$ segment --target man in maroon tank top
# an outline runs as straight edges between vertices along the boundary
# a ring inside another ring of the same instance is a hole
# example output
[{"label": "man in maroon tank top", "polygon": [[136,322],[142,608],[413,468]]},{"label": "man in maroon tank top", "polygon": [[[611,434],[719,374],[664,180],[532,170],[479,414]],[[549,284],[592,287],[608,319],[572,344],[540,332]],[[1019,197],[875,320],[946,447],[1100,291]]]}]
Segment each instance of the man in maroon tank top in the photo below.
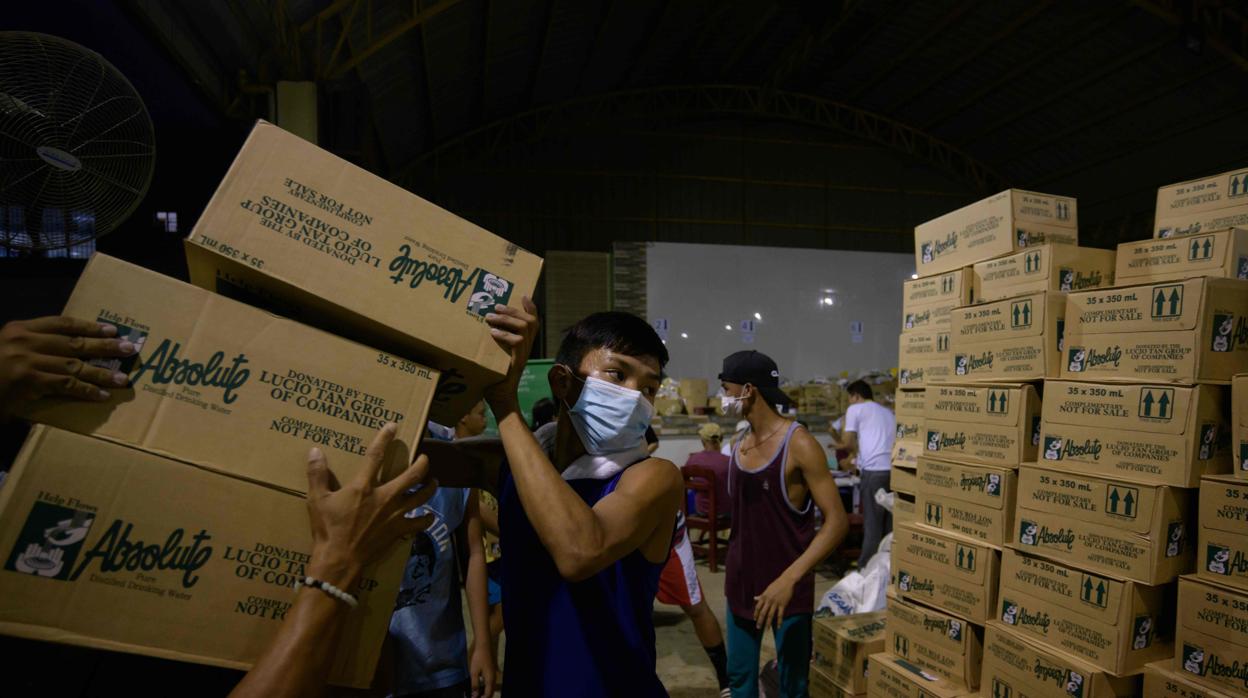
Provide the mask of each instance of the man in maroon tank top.
[{"label": "man in maroon tank top", "polygon": [[[728,415],[745,417],[751,428],[733,450],[729,471],[729,491],[732,520],[726,575],[729,675],[733,698],[755,698],[758,694],[759,653],[763,632],[770,627],[776,637],[781,696],[796,698],[807,695],[808,673],[811,650],[811,620],[814,604],[814,567],[831,554],[848,532],[847,518],[821,446],[803,427],[777,413],[775,405],[789,403],[779,386],[779,371],[774,361],[758,351],[742,351],[725,358],[721,375],[723,408]],[[814,505],[822,512],[823,526],[815,532]]]}]

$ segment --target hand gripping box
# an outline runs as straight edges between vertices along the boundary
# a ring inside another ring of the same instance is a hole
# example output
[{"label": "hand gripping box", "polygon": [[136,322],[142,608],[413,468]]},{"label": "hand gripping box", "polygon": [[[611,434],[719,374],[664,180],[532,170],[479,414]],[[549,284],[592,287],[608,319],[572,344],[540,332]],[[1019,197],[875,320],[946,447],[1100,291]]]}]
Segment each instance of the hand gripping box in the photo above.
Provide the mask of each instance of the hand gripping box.
[{"label": "hand gripping box", "polygon": [[185,243],[191,281],[200,287],[228,295],[443,371],[431,414],[434,421],[451,426],[481,398],[483,388],[504,378],[511,359],[492,337],[483,317],[498,303],[518,307],[522,296],[532,296],[541,270],[542,259],[446,211],[271,124],[259,121]]},{"label": "hand gripping box", "polygon": [[1173,654],[1173,587],[1148,586],[1098,575],[1012,550],[1003,552],[997,620],[1052,647],[1062,650],[1108,672],[1119,675],[1138,673],[1147,663]]},{"label": "hand gripping box", "polygon": [[1202,277],[1181,281],[1123,287],[1069,294],[1067,301],[1065,355],[1061,365],[1061,377],[1067,379],[1188,383],[1205,382],[1228,383],[1233,375],[1248,370],[1248,281]]},{"label": "hand gripping box", "polygon": [[[293,582],[306,573],[312,542],[305,498],[115,443],[39,425],[31,433],[0,491],[0,552],[6,559],[0,574],[0,634],[240,669],[248,669],[271,640],[294,600]],[[364,574],[356,593],[361,604],[344,615],[344,625],[330,671],[331,682],[361,688],[371,685],[407,557],[407,546],[396,544]],[[362,457],[330,460],[340,479]],[[289,467],[302,473],[303,461],[297,458]]]},{"label": "hand gripping box", "polygon": [[1189,576],[1180,579],[1176,635],[1175,669],[1195,683],[1235,695],[1248,695],[1248,592]]},{"label": "hand gripping box", "polygon": [[1248,592],[1248,480],[1219,477],[1207,477],[1201,482],[1198,508],[1199,528],[1196,561],[1197,576]]},{"label": "hand gripping box", "polygon": [[867,661],[870,655],[884,650],[886,614],[882,611],[813,619],[813,643],[814,653],[812,665],[830,676],[833,683],[852,694],[864,694],[867,689]]},{"label": "hand gripping box", "polygon": [[1234,377],[1232,383],[1232,447],[1233,473],[1236,477],[1248,479],[1248,374],[1241,374]]},{"label": "hand gripping box", "polygon": [[1139,695],[1141,684],[1140,676],[1114,676],[1078,658],[1036,641],[994,620],[985,627],[984,661],[981,682],[981,695],[1005,698],[1086,698],[1131,697]]},{"label": "hand gripping box", "polygon": [[1116,481],[1065,472],[1026,467],[1021,468],[1014,548],[1096,572],[1149,585],[1165,584],[1191,569],[1194,558],[1191,532],[1187,528],[1191,492],[1186,490]]},{"label": "hand gripping box", "polygon": [[960,618],[917,604],[910,603],[890,595],[887,600],[888,621],[885,647],[889,652],[947,680],[973,691],[978,688],[982,658],[983,628],[966,622]]},{"label": "hand gripping box", "polygon": [[946,272],[981,261],[1013,253],[1030,246],[1050,242],[1078,244],[1077,206],[1074,198],[1012,189],[1001,192],[917,226],[915,232],[916,271],[922,277]]},{"label": "hand gripping box", "polygon": [[919,331],[901,334],[899,341],[899,360],[898,385],[904,389],[922,388],[932,383],[947,380],[950,374],[950,332],[946,329]]},{"label": "hand gripping box", "polygon": [[1115,251],[1060,244],[1047,244],[1028,248],[1008,256],[976,263],[973,267],[974,281],[974,298],[978,304],[1044,291],[1068,292],[1113,286],[1115,281]]},{"label": "hand gripping box", "polygon": [[944,679],[904,659],[885,653],[880,653],[870,656],[868,669],[869,685],[867,695],[873,698],[956,698],[973,695],[971,691],[962,686]]},{"label": "hand gripping box", "polygon": [[1000,552],[987,545],[958,536],[948,534],[917,524],[895,525],[891,574],[897,595],[906,600],[937,608],[973,623],[983,623],[994,614],[998,581]]},{"label": "hand gripping box", "polygon": [[1153,239],[1119,244],[1117,252],[1115,282],[1120,285],[1180,280],[1197,276],[1248,279],[1248,228],[1232,228],[1183,238]]},{"label": "hand gripping box", "polygon": [[925,413],[925,440],[924,455],[936,458],[1010,467],[1035,460],[1040,426],[1041,402],[1034,386],[1026,384],[951,384],[934,386],[927,390]]},{"label": "hand gripping box", "polygon": [[1031,381],[1057,377],[1059,372],[1065,326],[1066,300],[1064,293],[1042,292],[954,310],[950,340],[952,359],[951,381],[1000,382]]},{"label": "hand gripping box", "polygon": [[437,381],[436,371],[245,305],[106,255],[96,254],[87,265],[66,306],[65,315],[117,325],[120,334],[141,348],[132,358],[96,362],[130,376],[129,388],[112,390],[112,398],[99,404],[48,398],[24,407],[23,416],[38,422],[126,444],[217,471],[301,493],[306,491],[307,479],[302,465],[311,446],[321,447],[340,478],[349,477],[379,429],[387,422],[398,423],[397,446],[390,451],[383,472],[388,475],[404,470],[423,431]]},{"label": "hand gripping box", "polygon": [[928,526],[956,533],[998,548],[1012,540],[1017,486],[1017,473],[1013,468],[952,462],[923,457],[918,460],[916,513],[920,521]]},{"label": "hand gripping box", "polygon": [[943,329],[947,330],[951,321],[950,313],[956,307],[970,304],[973,300],[971,267],[963,267],[943,274],[908,280],[903,283],[903,332]]},{"label": "hand gripping box", "polygon": [[1223,404],[1224,388],[1208,385],[1131,384],[1048,381],[1042,413],[1040,466],[1147,483],[1186,487],[1197,487],[1203,474],[1227,472],[1231,466],[1226,447],[1228,428]]},{"label": "hand gripping box", "polygon": [[1143,698],[1231,698],[1230,694],[1208,688],[1196,683],[1186,676],[1174,670],[1174,661],[1172,657],[1164,660],[1148,664],[1145,669]]}]

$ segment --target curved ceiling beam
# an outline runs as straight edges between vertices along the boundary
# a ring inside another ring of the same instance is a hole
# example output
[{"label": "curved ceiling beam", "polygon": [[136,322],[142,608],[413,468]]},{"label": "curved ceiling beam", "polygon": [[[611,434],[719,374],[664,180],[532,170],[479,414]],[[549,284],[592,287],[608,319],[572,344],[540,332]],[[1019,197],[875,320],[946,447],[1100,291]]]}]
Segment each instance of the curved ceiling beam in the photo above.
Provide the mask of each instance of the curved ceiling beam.
[{"label": "curved ceiling beam", "polygon": [[420,167],[448,159],[476,159],[509,144],[540,141],[546,137],[603,118],[660,117],[718,114],[781,120],[842,132],[914,156],[972,186],[977,192],[990,193],[1007,187],[1005,178],[985,164],[956,147],[902,122],[839,102],[807,94],[736,85],[697,85],[661,87],[614,92],[574,99],[509,116],[442,143],[399,168],[393,179],[401,184]]}]

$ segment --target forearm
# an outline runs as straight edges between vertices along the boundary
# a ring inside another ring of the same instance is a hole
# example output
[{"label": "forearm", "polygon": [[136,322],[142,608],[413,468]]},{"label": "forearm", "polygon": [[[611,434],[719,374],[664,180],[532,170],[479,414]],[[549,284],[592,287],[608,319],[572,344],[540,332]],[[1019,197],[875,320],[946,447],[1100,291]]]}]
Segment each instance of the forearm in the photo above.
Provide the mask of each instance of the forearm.
[{"label": "forearm", "polygon": [[509,410],[500,415],[496,408],[495,413],[499,420],[499,428],[514,483],[526,516],[545,547],[562,571],[578,564],[604,546],[601,527],[593,511],[562,478],[532,434],[518,410]]},{"label": "forearm", "polygon": [[795,584],[814,569],[817,565],[830,556],[844,537],[846,532],[843,527],[830,525],[825,522],[824,526],[817,532],[809,546],[782,574],[782,578],[791,584]]},{"label": "forearm", "polygon": [[473,632],[474,644],[484,642],[488,645],[490,641],[487,570],[484,552],[478,545],[478,551],[471,553],[469,558],[466,585],[470,618]]}]

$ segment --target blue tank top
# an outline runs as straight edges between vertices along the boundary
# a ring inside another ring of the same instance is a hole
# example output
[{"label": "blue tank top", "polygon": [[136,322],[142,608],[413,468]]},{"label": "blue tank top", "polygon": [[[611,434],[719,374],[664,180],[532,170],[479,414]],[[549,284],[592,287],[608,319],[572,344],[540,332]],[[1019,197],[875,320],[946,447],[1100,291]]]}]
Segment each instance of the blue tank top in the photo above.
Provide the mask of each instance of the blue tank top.
[{"label": "blue tank top", "polygon": [[[500,544],[508,553],[500,559],[507,584],[503,587],[504,624],[507,630],[505,693],[514,696],[625,696],[639,698],[668,695],[657,675],[652,608],[664,562],[651,563],[637,549],[587,580],[572,582],[563,579],[525,514],[507,464],[500,473]],[[615,489],[623,472],[607,480],[574,480],[567,482],[590,507]]]}]

